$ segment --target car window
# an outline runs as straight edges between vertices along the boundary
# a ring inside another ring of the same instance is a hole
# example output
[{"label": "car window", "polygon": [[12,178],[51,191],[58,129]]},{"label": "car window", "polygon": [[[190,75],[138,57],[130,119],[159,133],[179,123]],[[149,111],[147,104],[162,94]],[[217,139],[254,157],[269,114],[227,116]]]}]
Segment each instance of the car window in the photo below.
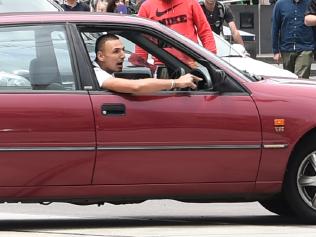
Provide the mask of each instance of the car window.
[{"label": "car window", "polygon": [[75,90],[75,79],[72,67],[66,34],[63,26],[24,26],[22,27],[5,27],[0,29],[0,57],[1,61],[0,68],[0,90],[13,89],[48,90]]},{"label": "car window", "polygon": [[[140,32],[114,31],[106,31],[108,32],[93,33],[83,32],[81,33],[91,60],[91,61],[95,60],[94,46],[97,38],[103,34],[111,33],[117,35],[123,44],[125,49],[125,57],[123,65],[123,70],[120,72],[115,72],[114,75],[121,78],[134,79],[147,78],[152,77],[162,79],[175,79],[186,73],[193,72],[203,77],[205,81],[211,82],[209,73],[207,68],[203,66],[196,60],[187,54],[173,47],[168,42],[150,35]],[[204,89],[201,82],[200,90]]]}]

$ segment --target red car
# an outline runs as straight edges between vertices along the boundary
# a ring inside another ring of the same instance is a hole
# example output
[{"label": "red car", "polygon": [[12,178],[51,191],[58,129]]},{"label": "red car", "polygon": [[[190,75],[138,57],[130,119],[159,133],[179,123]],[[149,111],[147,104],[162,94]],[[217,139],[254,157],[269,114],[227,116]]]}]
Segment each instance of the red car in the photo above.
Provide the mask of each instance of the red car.
[{"label": "red car", "polygon": [[[150,199],[168,198],[190,202],[229,202],[258,201],[267,209],[278,214],[296,217],[309,222],[316,222],[316,107],[316,83],[312,81],[274,78],[254,78],[234,68],[203,48],[159,23],[131,16],[113,15],[97,15],[89,13],[67,13],[0,14],[0,201],[5,202],[66,202],[78,204],[135,203]],[[183,73],[190,72],[203,78],[197,90],[163,91],[156,93],[138,95],[117,93],[101,89],[98,85],[92,64],[95,39],[106,32],[114,33],[120,37],[129,51],[123,69],[117,76],[132,79],[155,76],[166,79],[177,78]],[[151,64],[152,60],[141,62],[133,52],[135,46],[139,46],[163,63],[163,68]],[[171,46],[195,61],[194,66],[167,52]]]}]

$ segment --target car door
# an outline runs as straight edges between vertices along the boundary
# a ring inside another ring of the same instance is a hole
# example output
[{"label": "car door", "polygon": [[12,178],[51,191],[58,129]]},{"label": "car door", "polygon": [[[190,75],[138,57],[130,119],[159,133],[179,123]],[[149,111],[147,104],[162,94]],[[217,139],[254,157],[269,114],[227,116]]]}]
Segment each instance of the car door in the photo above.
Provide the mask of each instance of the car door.
[{"label": "car door", "polygon": [[219,182],[240,182],[255,181],[260,154],[260,125],[256,108],[249,95],[223,95],[190,93],[186,94],[179,94],[174,92],[143,96],[119,95],[103,92],[96,92],[91,95],[96,117],[98,148],[94,180],[94,184],[147,184]]},{"label": "car door", "polygon": [[[261,134],[260,121],[256,107],[252,99],[247,92],[242,90],[228,93],[219,93],[215,91],[165,91],[143,95],[134,95],[113,93],[104,91],[91,91],[90,93],[96,120],[97,146],[97,157],[93,184],[129,185],[142,184],[178,184],[255,182],[261,151]],[[200,69],[206,73],[208,69],[199,64]],[[127,64],[131,67],[129,58]]]},{"label": "car door", "polygon": [[76,74],[73,68],[67,35],[64,25],[50,25],[28,26],[18,25],[20,26],[4,27],[0,28],[0,137],[0,186],[21,186],[74,185],[91,184],[93,167],[95,160],[95,142],[94,120],[90,100],[87,92],[79,90],[79,84],[76,80]]}]

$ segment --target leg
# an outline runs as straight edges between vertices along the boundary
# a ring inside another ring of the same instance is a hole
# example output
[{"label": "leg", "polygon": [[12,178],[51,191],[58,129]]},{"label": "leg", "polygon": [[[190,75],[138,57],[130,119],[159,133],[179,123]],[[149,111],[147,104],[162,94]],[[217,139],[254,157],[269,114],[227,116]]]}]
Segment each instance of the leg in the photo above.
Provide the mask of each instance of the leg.
[{"label": "leg", "polygon": [[296,74],[300,77],[307,79],[309,78],[311,69],[311,66],[313,58],[313,52],[311,51],[302,51],[298,56],[296,59],[295,68],[295,74]]},{"label": "leg", "polygon": [[283,68],[294,73],[295,71],[295,62],[296,56],[297,56],[295,52],[281,52],[282,60],[283,64]]}]

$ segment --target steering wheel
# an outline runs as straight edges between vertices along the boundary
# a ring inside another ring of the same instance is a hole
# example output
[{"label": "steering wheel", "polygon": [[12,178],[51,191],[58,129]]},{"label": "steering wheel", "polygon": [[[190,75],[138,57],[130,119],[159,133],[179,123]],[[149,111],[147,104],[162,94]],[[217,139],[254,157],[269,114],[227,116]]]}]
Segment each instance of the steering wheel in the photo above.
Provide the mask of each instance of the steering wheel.
[{"label": "steering wheel", "polygon": [[202,81],[199,81],[197,85],[197,90],[207,90],[211,88],[212,87],[212,83],[210,78],[209,78],[199,69],[194,69],[190,71],[190,75],[191,74],[198,77],[202,78]]},{"label": "steering wheel", "polygon": [[[207,90],[211,88],[212,88],[212,84],[211,79],[206,76],[200,69],[194,69],[189,72],[189,73],[200,78],[202,78],[202,81],[199,81],[197,84],[197,89],[185,88],[179,89],[182,91],[190,91],[195,90],[193,91],[200,90]],[[171,78],[177,78],[186,74],[185,70],[182,68],[176,68],[171,75]]]}]

